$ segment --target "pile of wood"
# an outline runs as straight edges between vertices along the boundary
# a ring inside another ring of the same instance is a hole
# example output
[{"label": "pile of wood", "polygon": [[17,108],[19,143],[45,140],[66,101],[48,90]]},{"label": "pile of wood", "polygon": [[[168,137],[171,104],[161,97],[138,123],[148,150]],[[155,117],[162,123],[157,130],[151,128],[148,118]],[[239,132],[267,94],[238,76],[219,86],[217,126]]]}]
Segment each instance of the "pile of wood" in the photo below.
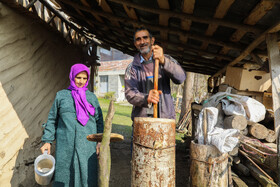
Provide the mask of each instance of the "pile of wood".
[{"label": "pile of wood", "polygon": [[[230,157],[231,169],[231,174],[229,178],[229,182],[234,186],[242,187],[251,186],[277,186],[277,159],[276,140],[275,131],[273,130],[274,124],[274,116],[272,111],[267,110],[264,120],[260,122],[256,123],[247,121],[245,117],[240,115],[234,115],[228,116],[224,114],[221,104],[216,107],[219,111],[218,118],[218,124],[223,124],[223,129],[236,129],[240,130],[239,140],[240,143],[229,153]],[[198,114],[202,109],[202,105],[192,104],[192,123],[195,124],[198,118]]]},{"label": "pile of wood", "polygon": [[276,141],[275,131],[271,129],[271,120],[273,123],[273,116],[271,112],[267,111],[266,119],[258,123],[247,121],[245,117],[239,115],[225,116],[223,117],[222,110],[219,117],[219,120],[223,120],[223,124],[225,129],[231,129],[231,128],[240,130],[240,134],[239,138],[240,142],[237,147],[236,147],[229,153],[232,163],[231,172],[232,170],[232,177],[231,179],[234,186],[244,187],[247,186],[259,186],[259,184],[262,186],[277,186],[276,182],[277,166],[277,154],[275,141]]}]

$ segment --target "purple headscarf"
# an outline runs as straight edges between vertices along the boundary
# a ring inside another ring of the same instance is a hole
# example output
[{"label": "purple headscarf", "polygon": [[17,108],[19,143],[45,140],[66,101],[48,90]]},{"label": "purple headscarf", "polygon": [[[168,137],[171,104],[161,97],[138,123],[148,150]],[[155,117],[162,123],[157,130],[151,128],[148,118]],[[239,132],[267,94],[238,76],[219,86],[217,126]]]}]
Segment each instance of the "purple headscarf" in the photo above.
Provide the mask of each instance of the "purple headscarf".
[{"label": "purple headscarf", "polygon": [[[71,67],[71,71],[69,76],[70,80],[70,85],[67,89],[71,90],[71,94],[74,100],[76,109],[77,120],[84,126],[86,125],[89,119],[89,113],[93,116],[95,113],[95,109],[91,104],[87,102],[86,96],[86,92],[90,74],[88,67],[82,64],[76,64]],[[84,71],[87,73],[88,77],[88,79],[85,85],[81,88],[77,87],[75,83],[75,79],[76,75]]]}]

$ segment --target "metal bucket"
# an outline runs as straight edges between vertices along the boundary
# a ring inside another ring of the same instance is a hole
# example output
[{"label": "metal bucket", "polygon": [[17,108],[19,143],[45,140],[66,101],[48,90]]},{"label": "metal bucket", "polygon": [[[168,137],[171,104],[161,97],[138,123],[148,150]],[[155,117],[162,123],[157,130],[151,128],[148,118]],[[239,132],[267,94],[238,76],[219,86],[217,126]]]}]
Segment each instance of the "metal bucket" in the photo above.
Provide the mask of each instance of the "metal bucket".
[{"label": "metal bucket", "polygon": [[134,187],[150,186],[151,187],[159,186],[163,187],[167,186],[170,187],[175,186],[175,120],[170,119],[156,118],[149,118],[135,117],[134,120],[133,143],[132,166],[132,175],[131,186]]},{"label": "metal bucket", "polygon": [[191,180],[191,186],[198,187],[209,187],[219,187],[228,186],[228,171],[229,167],[228,162],[228,154],[226,153],[222,154],[215,146],[211,145],[205,145],[196,143],[192,141],[190,146],[191,158],[190,174]]}]

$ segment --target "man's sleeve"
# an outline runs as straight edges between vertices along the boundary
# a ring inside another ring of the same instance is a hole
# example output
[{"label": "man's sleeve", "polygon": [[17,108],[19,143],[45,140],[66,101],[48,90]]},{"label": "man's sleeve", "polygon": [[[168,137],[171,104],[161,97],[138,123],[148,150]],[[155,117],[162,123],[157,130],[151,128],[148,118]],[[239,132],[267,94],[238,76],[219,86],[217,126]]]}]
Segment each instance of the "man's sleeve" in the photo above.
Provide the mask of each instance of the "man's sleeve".
[{"label": "man's sleeve", "polygon": [[186,78],[186,74],[185,72],[179,64],[175,59],[168,55],[165,55],[165,64],[161,67],[163,67],[163,70],[167,75],[175,84],[179,84],[183,83]]}]

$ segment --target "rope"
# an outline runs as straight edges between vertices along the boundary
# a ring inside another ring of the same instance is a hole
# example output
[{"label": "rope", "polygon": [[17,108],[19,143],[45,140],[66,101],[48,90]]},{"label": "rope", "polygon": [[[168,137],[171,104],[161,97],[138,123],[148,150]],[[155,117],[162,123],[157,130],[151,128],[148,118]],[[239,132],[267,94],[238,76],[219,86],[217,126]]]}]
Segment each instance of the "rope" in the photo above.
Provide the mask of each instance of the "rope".
[{"label": "rope", "polygon": [[208,186],[211,187],[212,187],[212,180],[214,172],[214,169],[217,163],[218,164],[224,162],[227,158],[228,160],[228,155],[226,156],[221,155],[223,156],[222,160],[221,158],[217,158],[212,160],[211,156],[208,160],[208,161],[201,160],[193,158],[190,159],[192,160],[196,160],[196,161],[205,163],[209,165],[209,170],[211,170],[209,180]]},{"label": "rope", "polygon": [[[257,139],[252,139],[250,140],[255,141],[259,143],[263,146],[272,151],[273,152],[275,152],[272,148],[264,144],[260,141]],[[250,143],[250,141],[249,141],[245,139],[244,138],[244,142],[251,144]],[[266,154],[271,155],[269,153]],[[276,153],[275,155],[277,155]]]}]

